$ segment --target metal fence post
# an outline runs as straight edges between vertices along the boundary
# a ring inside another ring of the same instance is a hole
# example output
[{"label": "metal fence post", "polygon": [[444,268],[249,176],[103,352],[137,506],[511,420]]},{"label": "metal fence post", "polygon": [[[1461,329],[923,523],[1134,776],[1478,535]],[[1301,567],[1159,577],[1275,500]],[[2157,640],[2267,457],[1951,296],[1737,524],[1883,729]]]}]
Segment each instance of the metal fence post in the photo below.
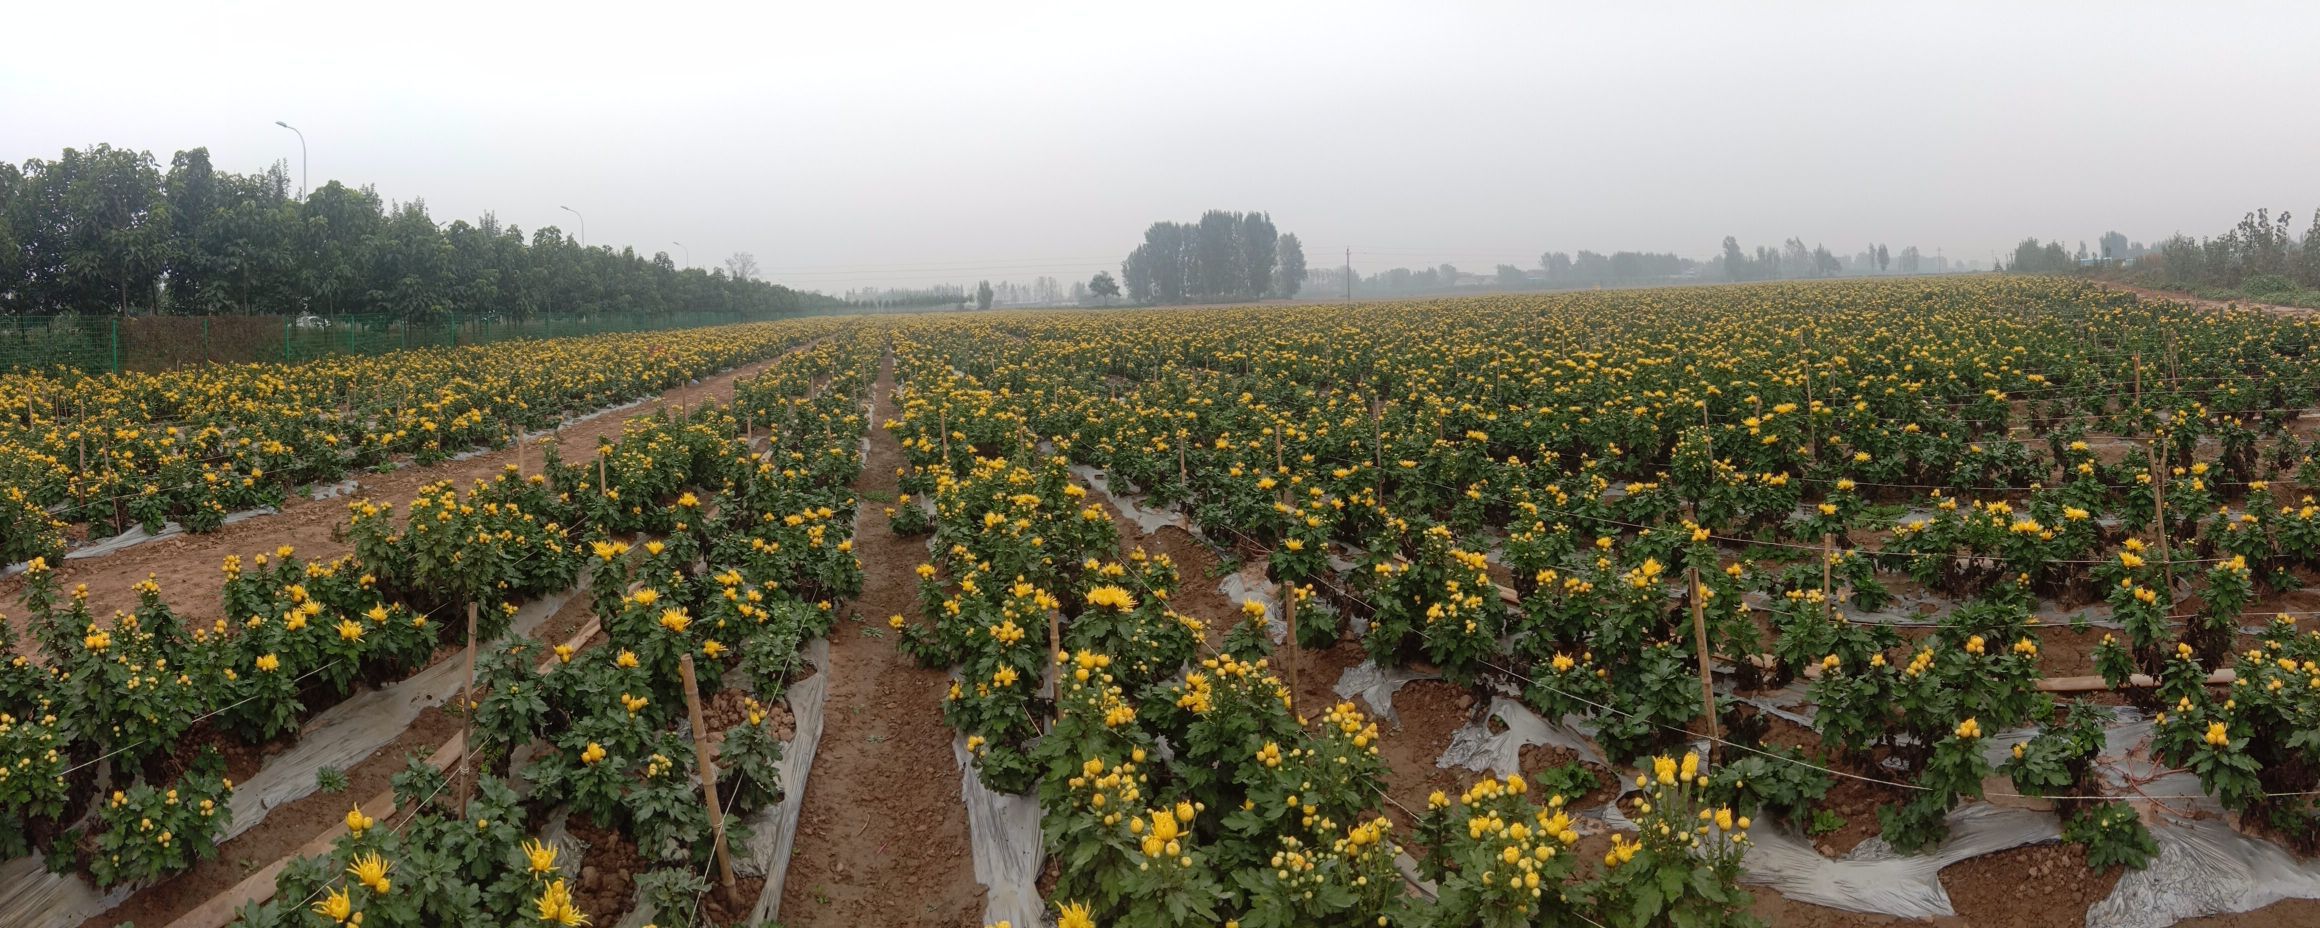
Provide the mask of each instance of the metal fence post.
[{"label": "metal fence post", "polygon": [[120,333],[120,321],[117,317],[110,320],[111,371],[116,374],[121,372]]}]

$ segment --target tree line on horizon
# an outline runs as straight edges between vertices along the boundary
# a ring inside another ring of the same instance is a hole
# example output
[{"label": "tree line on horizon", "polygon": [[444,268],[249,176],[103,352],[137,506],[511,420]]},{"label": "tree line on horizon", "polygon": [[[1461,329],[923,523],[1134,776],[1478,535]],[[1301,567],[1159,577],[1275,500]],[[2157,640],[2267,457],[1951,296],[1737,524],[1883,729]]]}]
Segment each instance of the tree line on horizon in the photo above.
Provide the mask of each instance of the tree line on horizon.
[{"label": "tree line on horizon", "polygon": [[2310,223],[2300,237],[2293,229],[2292,213],[2284,209],[2275,215],[2267,208],[2247,212],[2239,222],[2219,235],[2194,237],[2178,233],[2147,247],[2113,230],[2100,237],[2097,250],[2080,241],[2074,253],[2059,240],[2043,242],[2033,236],[2018,244],[2006,267],[2017,273],[2062,273],[2090,265],[2125,264],[2141,282],[2166,289],[2231,291],[2260,296],[2320,291],[2320,208],[2312,211]]},{"label": "tree line on horizon", "polygon": [[646,257],[631,247],[586,246],[551,224],[526,233],[490,215],[438,225],[421,199],[389,204],[371,186],[351,187],[333,179],[303,196],[295,194],[286,164],[279,162],[256,174],[216,170],[205,147],[175,153],[164,171],[151,153],[100,144],[85,150],[66,148],[58,158],[0,164],[0,316],[77,314],[276,315],[384,313],[409,322],[452,317],[646,316],[695,311],[764,317],[841,304],[840,300],[755,279],[755,260],[736,254],[727,268],[679,270],[664,251]]},{"label": "tree line on horizon", "polygon": [[[1305,255],[1295,233],[1279,233],[1267,213],[1209,210],[1196,222],[1155,221],[1146,230],[1143,242],[1123,260],[1118,285],[1132,302],[1170,304],[1294,297],[1306,278]],[[1089,285],[1096,296],[1108,297],[1109,274],[1099,274]]]}]

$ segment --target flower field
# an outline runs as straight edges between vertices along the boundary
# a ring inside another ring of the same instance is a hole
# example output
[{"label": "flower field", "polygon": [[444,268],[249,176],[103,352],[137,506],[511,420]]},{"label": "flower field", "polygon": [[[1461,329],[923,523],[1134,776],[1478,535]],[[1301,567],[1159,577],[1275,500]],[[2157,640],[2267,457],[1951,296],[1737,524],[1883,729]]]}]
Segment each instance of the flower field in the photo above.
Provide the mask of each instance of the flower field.
[{"label": "flower field", "polygon": [[[714,741],[728,841],[740,842],[743,820],[783,795],[776,768],[784,746],[770,722],[805,665],[800,651],[829,628],[836,604],[860,587],[850,528],[864,394],[878,353],[858,327],[819,324],[708,331],[695,353],[626,366],[613,382],[633,390],[801,344],[759,376],[739,382],[732,402],[635,418],[585,461],[545,460],[463,488],[436,484],[405,505],[356,498],[342,527],[354,553],[328,561],[303,560],[288,548],[228,559],[219,620],[187,621],[148,583],[134,615],[90,615],[85,590],[59,591],[39,557],[23,575],[27,642],[0,637],[14,659],[0,670],[0,858],[39,857],[100,887],[150,885],[213,855],[228,823],[223,751],[295,742],[302,722],[361,687],[391,687],[437,660],[455,660],[470,632],[480,644],[472,693],[453,711],[465,717],[462,765],[443,770],[414,758],[394,782],[395,822],[353,808],[328,855],[291,862],[266,900],[236,913],[244,925],[365,924],[585,923],[582,893],[528,813],[549,810],[634,849],[638,897],[677,911],[700,906],[713,817],[696,778],[695,732]],[[597,633],[553,648],[509,631],[520,604],[574,587],[586,591]],[[710,707],[733,706],[713,732],[684,725],[690,688]],[[546,344],[538,370],[623,346]],[[600,392],[537,395],[586,406],[621,394]]]},{"label": "flower field", "polygon": [[0,524],[0,564],[63,555],[70,534],[101,538],[139,527],[155,534],[172,521],[194,532],[215,530],[231,512],[280,505],[288,493],[400,460],[434,464],[471,448],[503,445],[519,432],[543,429],[568,416],[653,393],[724,368],[772,356],[832,330],[835,323],[819,321],[726,326],[710,336],[617,335],[329,358],[298,364],[219,365],[160,373],[11,372],[0,376]]},{"label": "flower field", "polygon": [[[2084,879],[2153,863],[2156,826],[2174,817],[2218,819],[2299,855],[2320,849],[2320,638],[2302,588],[2317,567],[2311,323],[2255,313],[2214,314],[2055,280],[1990,280],[1700,289],[1195,312],[1021,314],[907,324],[897,333],[907,490],[927,501],[911,529],[933,533],[917,618],[895,617],[908,656],[958,671],[944,715],[965,738],[985,784],[1038,797],[1055,878],[1044,890],[1061,924],[1746,924],[1753,916],[1739,880],[1751,825],[1931,854],[1972,804],[2034,809],[2050,835],[2083,849]],[[1516,775],[1417,803],[1379,790],[1378,727],[1362,706],[1293,703],[1281,669],[1302,656],[1353,650],[1377,666],[1436,675],[1487,703],[1498,693],[1586,735],[1610,769],[1551,770],[1555,794]],[[1281,605],[1259,602],[1218,634],[1169,606],[1189,579],[1165,558],[1117,550],[1111,521],[1065,466],[1093,467],[1145,506],[1181,513],[1232,562],[1257,564],[1294,605],[1294,636],[1261,633]],[[1578,855],[1577,794],[1640,775],[1616,808],[1641,837]],[[1050,621],[1058,648],[1056,696],[1040,696]],[[1869,797],[1847,824],[1833,801],[1839,792]],[[1702,670],[1713,673],[1714,718],[1703,709]],[[2127,752],[2105,741],[2148,728]]]},{"label": "flower field", "polygon": [[[33,401],[0,431],[26,520],[8,537],[26,559],[62,550],[61,523],[126,528],[83,501],[67,459],[92,434],[91,499],[180,475],[275,492],[389,461],[427,468],[452,453],[705,374],[772,358],[727,397],[633,416],[593,448],[561,447],[467,484],[429,482],[408,499],[354,495],[335,535],[347,552],[262,549],[225,560],[218,602],[173,602],[157,583],[135,591],[137,608],[111,617],[35,558],[15,583],[17,619],[0,633],[0,867],[32,862],[98,889],[160,891],[226,865],[209,859],[228,836],[234,791],[311,736],[317,714],[467,660],[448,709],[460,735],[434,757],[399,758],[388,805],[351,803],[318,843],[227,881],[243,893],[213,925],[954,924],[920,900],[983,886],[979,924],[1068,926],[1705,926],[1989,912],[1995,894],[2074,897],[2046,920],[2018,924],[2166,924],[2304,893],[2222,881],[2302,872],[2320,846],[2320,329],[2302,319],[2138,300],[2050,278],[1912,280],[1638,290],[1376,304],[938,315],[726,328],[88,381],[25,377]],[[266,498],[149,492],[157,519],[266,504]],[[907,720],[956,740],[957,769],[899,740]],[[894,774],[868,794],[825,786],[832,760]],[[1950,883],[2040,854],[2036,877]],[[780,891],[793,829],[813,883]],[[798,687],[830,685],[829,737]],[[940,848],[941,826],[971,833],[972,864]],[[992,847],[1027,856],[1028,872],[986,865]],[[2185,889],[2194,880],[2238,892],[2244,904]]]}]

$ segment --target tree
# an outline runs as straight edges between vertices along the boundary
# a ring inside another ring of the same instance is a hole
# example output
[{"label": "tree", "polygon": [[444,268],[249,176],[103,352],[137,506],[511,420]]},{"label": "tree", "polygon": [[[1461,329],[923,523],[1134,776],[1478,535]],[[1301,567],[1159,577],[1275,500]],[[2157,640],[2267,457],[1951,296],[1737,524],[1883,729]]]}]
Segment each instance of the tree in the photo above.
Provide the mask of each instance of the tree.
[{"label": "tree", "polygon": [[2114,260],[2122,260],[2128,256],[2129,242],[2124,235],[2114,230],[2106,233],[2100,237],[2098,241],[2101,257]]},{"label": "tree", "polygon": [[1548,252],[1541,255],[1540,263],[1545,279],[1550,283],[1563,283],[1571,280],[1573,276],[1573,260],[1569,254],[1560,252]]},{"label": "tree", "polygon": [[1192,282],[1192,295],[1198,299],[1218,299],[1234,293],[1247,278],[1245,270],[1239,266],[1243,255],[1237,241],[1242,218],[1237,214],[1221,210],[1210,210],[1203,215],[1196,228]]},{"label": "tree", "polygon": [[1495,276],[1497,284],[1503,288],[1513,289],[1522,287],[1527,281],[1526,273],[1520,267],[1509,264],[1498,264],[1495,269]]},{"label": "tree", "polygon": [[1724,266],[1727,278],[1736,281],[1744,279],[1748,262],[1734,236],[1727,235],[1723,240],[1722,245]]},{"label": "tree", "polygon": [[1282,298],[1294,297],[1301,288],[1307,276],[1306,260],[1298,237],[1293,233],[1279,235],[1276,241],[1276,256],[1272,294]]},{"label": "tree", "polygon": [[1278,257],[1277,244],[1279,236],[1268,215],[1260,212],[1252,212],[1243,215],[1235,236],[1238,247],[1238,268],[1243,275],[1239,283],[1244,295],[1252,299],[1261,298],[1270,290]]},{"label": "tree", "polygon": [[1841,264],[1835,256],[1822,245],[1816,244],[1812,253],[1813,271],[1815,276],[1831,276],[1841,270]]},{"label": "tree", "polygon": [[1900,271],[1905,274],[1914,274],[1919,272],[1921,260],[1921,254],[1915,245],[1904,247],[1899,257]]},{"label": "tree", "polygon": [[751,252],[734,252],[724,263],[730,277],[735,280],[746,281],[756,279],[759,273],[759,265]]},{"label": "tree", "polygon": [[986,311],[992,308],[994,294],[992,286],[988,280],[978,281],[975,293],[975,304],[977,309]]},{"label": "tree", "polygon": [[1884,273],[1890,264],[1890,255],[1885,244],[1881,243],[1876,246],[1875,253],[1875,261],[1879,273]]},{"label": "tree", "polygon": [[1120,295],[1121,289],[1109,271],[1097,271],[1086,286],[1086,293],[1101,301],[1107,307],[1112,299]]},{"label": "tree", "polygon": [[1286,245],[1266,214],[1209,210],[1196,223],[1154,222],[1146,230],[1144,240],[1121,264],[1120,279],[1130,297],[1137,302],[1170,303],[1260,298],[1273,292],[1293,292],[1304,276],[1302,246]]}]

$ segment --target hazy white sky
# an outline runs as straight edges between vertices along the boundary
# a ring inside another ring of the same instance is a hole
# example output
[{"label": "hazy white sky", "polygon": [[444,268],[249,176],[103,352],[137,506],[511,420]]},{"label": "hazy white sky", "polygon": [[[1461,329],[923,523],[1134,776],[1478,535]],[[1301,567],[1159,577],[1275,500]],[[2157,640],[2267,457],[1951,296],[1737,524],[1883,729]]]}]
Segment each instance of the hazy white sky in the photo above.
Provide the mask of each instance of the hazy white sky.
[{"label": "hazy white sky", "polygon": [[2299,231],[2320,196],[2320,123],[2300,108],[2320,84],[2320,3],[2096,3],[1210,3],[499,3],[294,4],[113,1],[20,5],[0,65],[0,157],[17,162],[99,142],[170,153],[206,144],[220,168],[248,172],[299,153],[281,118],[307,133],[313,178],[373,184],[389,199],[423,197],[439,222],[493,211],[508,223],[576,227],[560,204],[585,213],[590,244],[627,244],[712,266],[732,251],[753,251],[770,278],[810,288],[1063,277],[1114,267],[1154,218],[1194,219],[1203,208],[1263,209],[1305,241],[1313,264],[1334,264],[1350,246],[1356,266],[1533,264],[1541,250],[1665,249],[1704,258],[1730,233],[1750,247],[1794,235],[1848,254],[1873,241],[1984,260],[2025,235],[2090,241],[2113,226],[2136,240],[2219,231],[2257,205],[2295,210]]}]

